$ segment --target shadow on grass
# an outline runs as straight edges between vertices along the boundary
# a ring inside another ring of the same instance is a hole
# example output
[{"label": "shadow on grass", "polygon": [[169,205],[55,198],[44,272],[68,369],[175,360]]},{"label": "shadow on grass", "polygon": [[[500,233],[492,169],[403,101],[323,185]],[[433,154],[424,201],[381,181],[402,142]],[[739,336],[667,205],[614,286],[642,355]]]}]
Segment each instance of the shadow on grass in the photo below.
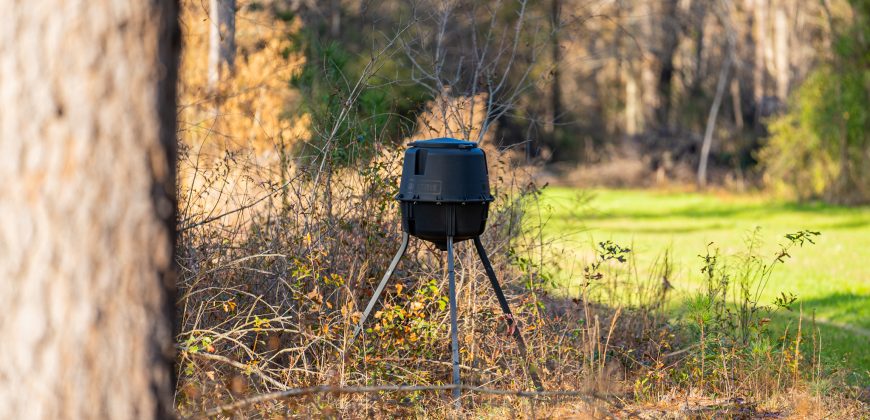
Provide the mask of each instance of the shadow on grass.
[{"label": "shadow on grass", "polygon": [[[776,346],[793,346],[796,332],[800,328],[802,337],[800,346],[802,357],[820,357],[823,370],[827,373],[838,373],[844,377],[850,385],[870,386],[870,330],[844,322],[839,322],[813,316],[812,308],[832,307],[838,309],[840,304],[862,308],[869,304],[868,297],[840,293],[818,299],[803,300],[803,314],[796,303],[790,311],[782,310],[768,314],[771,321],[767,330],[767,336],[774,341]],[[688,312],[690,297],[675,301],[669,312],[673,319],[684,319]],[[739,310],[737,304],[731,302],[728,306],[735,312]],[[785,342],[781,341],[788,335]]]},{"label": "shadow on grass", "polygon": [[678,226],[648,227],[639,227],[635,226],[629,227],[610,227],[606,229],[608,232],[619,233],[631,233],[654,234],[686,234],[701,231],[705,231],[725,229],[734,227],[730,224],[722,223],[709,223],[690,226]]},{"label": "shadow on grass", "polygon": [[775,313],[771,317],[772,321],[770,331],[774,337],[782,337],[788,330],[790,341],[794,339],[796,330],[800,327],[802,331],[801,353],[806,357],[813,355],[820,358],[825,370],[830,373],[836,371],[841,373],[850,385],[870,386],[870,338],[866,332],[848,325],[833,323],[820,318],[813,319],[812,314],[806,313],[806,304],[802,319],[800,312],[796,310]]},{"label": "shadow on grass", "polygon": [[[835,206],[822,203],[795,203],[759,202],[745,203],[721,202],[705,203],[697,205],[684,205],[673,207],[664,198],[659,204],[654,199],[645,202],[641,200],[633,207],[603,211],[592,208],[582,216],[591,220],[604,220],[621,218],[645,220],[680,218],[705,219],[710,218],[774,218],[789,213],[817,214],[828,216],[846,216],[854,219],[830,227],[834,228],[854,228],[870,225],[870,207],[855,207]],[[557,215],[554,217],[569,219],[579,216],[574,211],[561,217]]]},{"label": "shadow on grass", "polygon": [[868,218],[862,219],[858,218],[852,220],[824,225],[819,226],[819,229],[824,230],[841,230],[862,228],[870,225],[870,216],[866,217]]},{"label": "shadow on grass", "polygon": [[779,203],[774,206],[786,211],[801,212],[818,213],[842,215],[852,215],[863,210],[866,216],[870,218],[870,206],[840,206],[828,204],[821,202],[807,202],[803,203],[795,202],[788,202],[784,203]]},{"label": "shadow on grass", "polygon": [[661,211],[635,211],[629,210],[607,211],[595,211],[590,213],[586,217],[593,220],[603,220],[623,218],[631,219],[648,220],[682,218],[702,219],[707,218],[723,218],[744,217],[750,213],[762,215],[765,213],[758,206],[739,206],[730,208],[692,208],[686,207]]},{"label": "shadow on grass", "polygon": [[870,308],[870,296],[860,295],[849,293],[839,292],[816,298],[802,300],[804,310],[805,314],[814,310],[818,312],[836,312],[842,315],[829,316],[828,322],[841,324],[854,325],[859,330],[863,330],[865,335],[870,337],[870,317],[861,317],[861,312],[868,312],[867,308]]}]

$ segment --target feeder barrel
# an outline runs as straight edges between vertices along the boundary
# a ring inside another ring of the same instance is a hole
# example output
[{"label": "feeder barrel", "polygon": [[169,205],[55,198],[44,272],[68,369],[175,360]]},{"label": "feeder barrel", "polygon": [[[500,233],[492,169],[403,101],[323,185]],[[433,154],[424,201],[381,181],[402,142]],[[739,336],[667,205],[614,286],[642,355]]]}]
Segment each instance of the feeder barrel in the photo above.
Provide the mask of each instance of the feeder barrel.
[{"label": "feeder barrel", "polygon": [[413,236],[434,243],[443,251],[446,247],[446,236],[452,236],[455,243],[481,235],[485,228],[489,204],[494,199],[490,193],[486,154],[476,143],[449,138],[439,138],[430,140],[411,142],[405,154],[399,193],[396,198],[401,204],[403,230]]}]

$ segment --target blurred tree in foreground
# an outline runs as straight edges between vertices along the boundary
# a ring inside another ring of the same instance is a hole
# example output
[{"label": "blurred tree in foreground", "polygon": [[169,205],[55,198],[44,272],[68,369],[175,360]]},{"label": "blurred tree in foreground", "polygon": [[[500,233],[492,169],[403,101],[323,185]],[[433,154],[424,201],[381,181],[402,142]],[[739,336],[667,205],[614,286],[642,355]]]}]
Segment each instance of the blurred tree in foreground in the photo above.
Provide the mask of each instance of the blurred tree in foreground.
[{"label": "blurred tree in foreground", "polygon": [[792,96],[789,111],[773,119],[770,125],[771,139],[759,155],[766,169],[768,183],[778,190],[789,193],[800,199],[823,199],[829,202],[845,204],[870,202],[870,142],[867,131],[870,120],[870,38],[870,2],[854,0],[851,21],[844,25],[832,16],[830,9],[826,9],[832,33],[831,55],[825,63],[813,71],[802,85]]},{"label": "blurred tree in foreground", "polygon": [[85,2],[1,2],[0,11],[5,20],[0,36],[0,168],[0,295],[5,301],[0,321],[0,419],[106,418],[117,419],[168,418],[173,415],[173,362],[172,318],[174,299],[173,243],[175,234],[176,78],[180,41],[176,1],[101,0]]}]

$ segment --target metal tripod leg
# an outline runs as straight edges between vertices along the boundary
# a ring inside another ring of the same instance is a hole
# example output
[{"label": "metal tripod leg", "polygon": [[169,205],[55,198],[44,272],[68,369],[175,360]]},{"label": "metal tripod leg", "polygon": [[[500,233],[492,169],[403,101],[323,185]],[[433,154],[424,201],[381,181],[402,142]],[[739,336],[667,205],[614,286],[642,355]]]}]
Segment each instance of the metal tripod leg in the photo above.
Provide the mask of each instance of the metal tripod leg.
[{"label": "metal tripod leg", "polygon": [[363,325],[384,289],[389,279],[392,275],[397,265],[407,248],[409,241],[409,235],[407,232],[403,232],[402,241],[399,249],[389,266],[389,267],[381,281],[372,296],[355,329],[352,337],[348,344],[348,348],[353,343],[358,335],[362,330]]},{"label": "metal tripod leg", "polygon": [[536,366],[528,359],[526,346],[519,329],[509,307],[507,300],[500,286],[494,271],[479,237],[474,237],[474,243],[475,247],[484,267],[504,314],[508,317],[509,330],[513,330],[513,335],[517,342],[522,358],[528,361],[530,374],[533,382],[538,392],[543,390],[542,383],[538,375]]},{"label": "metal tripod leg", "polygon": [[453,237],[448,235],[447,242],[448,264],[449,290],[449,300],[451,324],[452,365],[453,369],[453,382],[456,387],[452,390],[456,408],[460,410],[460,365],[459,347],[458,336],[458,322],[456,291],[454,261],[454,250]]}]

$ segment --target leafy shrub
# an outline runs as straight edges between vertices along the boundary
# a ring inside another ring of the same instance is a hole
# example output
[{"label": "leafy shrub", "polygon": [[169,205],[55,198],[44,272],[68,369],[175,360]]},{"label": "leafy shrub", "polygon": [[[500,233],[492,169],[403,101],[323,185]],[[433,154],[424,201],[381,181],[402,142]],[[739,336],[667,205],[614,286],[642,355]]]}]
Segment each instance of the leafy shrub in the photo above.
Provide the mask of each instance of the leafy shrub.
[{"label": "leafy shrub", "polygon": [[867,5],[853,7],[854,14],[852,26],[835,35],[833,56],[830,61],[814,70],[790,98],[789,112],[770,121],[770,139],[759,155],[768,185],[775,190],[803,200],[820,198],[833,203],[857,203],[870,201],[870,138],[867,133],[870,117],[870,35]]}]

